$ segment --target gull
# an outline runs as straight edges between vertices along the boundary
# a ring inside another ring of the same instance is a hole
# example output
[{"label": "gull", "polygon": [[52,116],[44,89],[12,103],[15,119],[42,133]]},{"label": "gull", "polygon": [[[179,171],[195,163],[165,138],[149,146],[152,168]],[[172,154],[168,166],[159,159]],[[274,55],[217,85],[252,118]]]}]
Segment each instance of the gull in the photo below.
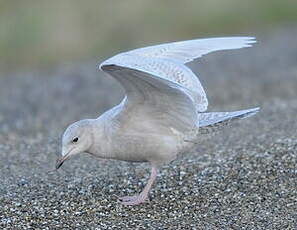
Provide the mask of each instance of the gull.
[{"label": "gull", "polygon": [[99,69],[118,81],[123,88],[126,94],[121,103],[107,111],[97,118],[78,121],[70,125],[63,134],[62,143],[62,156],[57,161],[56,170],[68,159],[79,153],[86,152],[98,158],[111,159],[134,162],[148,162],[151,166],[151,175],[142,192],[133,196],[127,196],[119,198],[120,202],[125,205],[137,205],[148,201],[149,192],[157,176],[158,171],[162,165],[170,163],[180,154],[184,153],[197,144],[200,135],[211,133],[237,120],[251,116],[258,112],[259,108],[248,109],[230,112],[206,112],[208,105],[206,94],[198,78],[186,64],[211,52],[223,50],[229,50],[249,47],[256,42],[254,37],[223,37],[219,38],[208,38],[169,43],[137,49],[119,54],[108,59],[99,65]]}]

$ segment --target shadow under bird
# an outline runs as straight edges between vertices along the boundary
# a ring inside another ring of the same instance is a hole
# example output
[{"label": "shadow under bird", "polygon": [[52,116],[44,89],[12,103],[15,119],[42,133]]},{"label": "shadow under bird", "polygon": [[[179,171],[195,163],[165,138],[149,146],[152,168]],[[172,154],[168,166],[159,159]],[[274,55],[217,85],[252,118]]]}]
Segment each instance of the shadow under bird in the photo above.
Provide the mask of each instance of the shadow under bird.
[{"label": "shadow under bird", "polygon": [[137,49],[119,54],[101,63],[99,69],[103,71],[118,81],[125,90],[126,95],[120,104],[110,109],[97,118],[78,121],[69,126],[64,133],[62,141],[62,157],[57,161],[56,170],[71,156],[85,151],[95,157],[135,162],[149,162],[151,166],[151,175],[142,192],[133,196],[120,197],[120,201],[125,205],[136,205],[147,201],[149,192],[157,176],[158,169],[164,164],[168,163],[175,159],[177,155],[187,151],[194,146],[199,139],[200,134],[210,133],[234,121],[251,116],[258,112],[259,108],[250,109],[231,112],[207,112],[208,101],[204,90],[197,76],[185,64],[208,53],[221,50],[228,50],[249,47],[256,42],[253,37],[222,37],[175,42]]}]

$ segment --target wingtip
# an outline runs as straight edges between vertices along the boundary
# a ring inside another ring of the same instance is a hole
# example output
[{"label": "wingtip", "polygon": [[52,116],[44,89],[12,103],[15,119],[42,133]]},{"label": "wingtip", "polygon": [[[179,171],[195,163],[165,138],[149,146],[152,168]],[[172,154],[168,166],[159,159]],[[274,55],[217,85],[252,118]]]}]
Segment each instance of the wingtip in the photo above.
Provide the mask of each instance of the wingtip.
[{"label": "wingtip", "polygon": [[[247,44],[254,44],[257,43],[256,37],[247,37]],[[253,45],[251,45],[251,46],[252,46]]]},{"label": "wingtip", "polygon": [[253,110],[258,111],[262,108],[260,107],[257,107],[253,108]]},{"label": "wingtip", "polygon": [[252,44],[257,43],[257,41],[256,37],[252,36],[240,36],[236,37],[237,36],[233,37],[236,38],[240,40],[241,40],[247,44]]},{"label": "wingtip", "polygon": [[249,117],[254,115],[260,111],[260,107],[256,107],[256,108],[249,109],[247,112],[247,116],[245,117]]},{"label": "wingtip", "polygon": [[252,108],[247,111],[251,112],[259,112],[260,111],[260,107],[254,107],[256,108]]},{"label": "wingtip", "polygon": [[245,37],[243,41],[244,42],[244,46],[243,44],[242,48],[246,48],[253,47],[254,44],[258,42],[257,41],[255,37]]},{"label": "wingtip", "polygon": [[234,42],[235,45],[238,45],[236,46],[237,48],[252,47],[253,45],[253,44],[257,43],[256,37],[252,36],[232,36],[234,37],[230,36],[232,37],[219,37],[214,39],[220,39],[225,40],[225,38],[228,42],[228,40],[232,42]]}]

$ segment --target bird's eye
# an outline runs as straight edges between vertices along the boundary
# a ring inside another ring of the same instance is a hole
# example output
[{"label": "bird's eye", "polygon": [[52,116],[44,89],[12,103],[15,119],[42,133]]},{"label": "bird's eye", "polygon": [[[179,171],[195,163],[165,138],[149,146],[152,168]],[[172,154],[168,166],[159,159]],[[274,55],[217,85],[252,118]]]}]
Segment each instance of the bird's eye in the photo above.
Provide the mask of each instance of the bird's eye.
[{"label": "bird's eye", "polygon": [[78,142],[78,137],[77,137],[73,139],[72,142],[74,143]]}]

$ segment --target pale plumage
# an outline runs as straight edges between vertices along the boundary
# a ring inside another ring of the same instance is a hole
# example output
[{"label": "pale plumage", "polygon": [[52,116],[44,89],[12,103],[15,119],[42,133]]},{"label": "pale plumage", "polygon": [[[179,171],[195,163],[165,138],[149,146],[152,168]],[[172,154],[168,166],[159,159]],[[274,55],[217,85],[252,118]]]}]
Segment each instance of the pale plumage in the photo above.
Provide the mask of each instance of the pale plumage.
[{"label": "pale plumage", "polygon": [[234,120],[242,119],[255,115],[259,110],[259,108],[252,108],[254,109],[243,110],[232,112],[220,112],[200,113],[199,116],[199,134],[208,134],[216,131],[223,127],[228,125],[231,121],[236,121]]},{"label": "pale plumage", "polygon": [[100,67],[111,65],[118,65],[118,66],[131,68],[147,72],[165,79],[178,83],[191,91],[191,95],[195,101],[197,110],[200,112],[206,111],[208,104],[205,92],[199,80],[191,70],[184,64],[211,52],[222,50],[237,49],[251,46],[255,41],[253,37],[227,37],[225,38],[216,38],[200,39],[185,41],[169,43],[137,49],[119,54],[103,62]]},{"label": "pale plumage", "polygon": [[199,126],[203,133],[210,133],[227,124],[231,121],[247,117],[255,114],[259,108],[234,112],[200,113],[207,110],[208,102],[205,92],[198,78],[185,64],[208,53],[215,51],[248,47],[255,42],[252,37],[231,37],[227,38],[220,38],[200,39],[181,42],[177,42],[142,48],[119,54],[103,62],[99,67],[119,82],[126,92],[126,96],[120,104],[106,112],[97,119],[82,121],[76,123],[66,130],[64,135],[62,157],[57,164],[57,169],[70,156],[82,151],[88,152],[96,157],[141,162],[150,162],[152,166],[151,176],[143,191],[137,196],[121,198],[124,204],[138,204],[144,202],[148,197],[148,193],[157,174],[158,167],[175,159],[176,155],[190,148],[199,137]]}]

